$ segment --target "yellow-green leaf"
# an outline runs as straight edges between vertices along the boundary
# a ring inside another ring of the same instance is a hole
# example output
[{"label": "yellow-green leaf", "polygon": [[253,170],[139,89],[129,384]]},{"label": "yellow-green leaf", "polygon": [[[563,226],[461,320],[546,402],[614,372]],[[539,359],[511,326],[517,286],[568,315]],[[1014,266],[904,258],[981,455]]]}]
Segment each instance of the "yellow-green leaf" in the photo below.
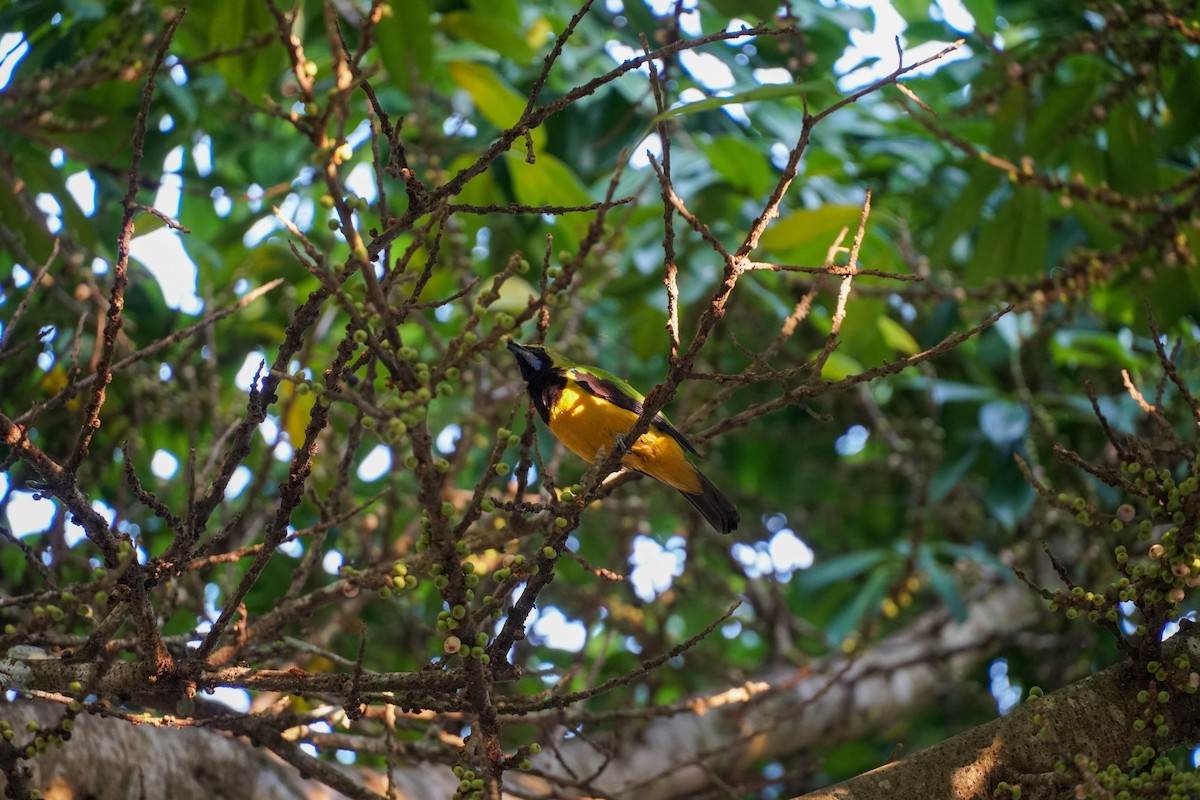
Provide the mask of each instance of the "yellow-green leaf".
[{"label": "yellow-green leaf", "polygon": [[477,14],[465,11],[453,11],[443,15],[439,23],[439,28],[454,37],[475,42],[507,59],[520,63],[529,63],[537,53],[525,39],[524,33],[518,26],[492,15]]},{"label": "yellow-green leaf", "polygon": [[821,374],[824,379],[831,381],[837,381],[864,371],[863,365],[851,356],[835,351],[830,355],[823,368]]},{"label": "yellow-green leaf", "polygon": [[[815,209],[806,209],[797,211],[782,217],[771,224],[760,240],[762,247],[772,250],[785,250],[818,245],[824,253],[844,227],[852,231],[857,228],[861,207],[845,205],[828,205]],[[849,235],[844,243],[849,245]]]},{"label": "yellow-green leaf", "polygon": [[533,164],[527,163],[523,154],[510,151],[506,156],[506,164],[512,176],[513,191],[519,203],[531,206],[581,206],[593,202],[587,191],[577,177],[565,163],[550,154],[539,154]]},{"label": "yellow-green leaf", "polygon": [[[451,76],[455,83],[472,97],[476,107],[486,120],[502,131],[518,123],[528,101],[486,65],[456,60],[448,65]],[[545,145],[545,132],[539,128],[531,132],[536,153],[540,154]]]},{"label": "yellow-green leaf", "polygon": [[921,347],[912,335],[895,320],[886,316],[878,316],[876,320],[876,324],[884,340],[891,348],[907,355],[912,355],[920,351]]}]

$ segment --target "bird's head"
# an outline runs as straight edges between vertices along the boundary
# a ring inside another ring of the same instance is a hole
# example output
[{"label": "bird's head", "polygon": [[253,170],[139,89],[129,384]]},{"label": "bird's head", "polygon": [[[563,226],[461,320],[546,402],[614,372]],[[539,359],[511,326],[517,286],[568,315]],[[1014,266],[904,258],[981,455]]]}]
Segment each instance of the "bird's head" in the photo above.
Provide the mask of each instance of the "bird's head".
[{"label": "bird's head", "polygon": [[517,361],[523,378],[527,383],[532,381],[554,368],[563,366],[563,359],[555,352],[541,345],[524,345],[509,339],[507,343],[507,349],[513,354]]}]

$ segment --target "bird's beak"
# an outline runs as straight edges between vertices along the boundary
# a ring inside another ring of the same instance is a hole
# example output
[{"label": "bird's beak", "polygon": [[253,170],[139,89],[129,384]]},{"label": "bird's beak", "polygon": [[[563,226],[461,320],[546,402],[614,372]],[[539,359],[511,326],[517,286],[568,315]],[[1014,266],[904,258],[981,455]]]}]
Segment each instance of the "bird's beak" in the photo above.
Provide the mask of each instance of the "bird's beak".
[{"label": "bird's beak", "polygon": [[544,358],[534,351],[516,342],[510,337],[506,343],[507,348],[517,360],[523,377],[527,382],[533,379],[545,367]]}]

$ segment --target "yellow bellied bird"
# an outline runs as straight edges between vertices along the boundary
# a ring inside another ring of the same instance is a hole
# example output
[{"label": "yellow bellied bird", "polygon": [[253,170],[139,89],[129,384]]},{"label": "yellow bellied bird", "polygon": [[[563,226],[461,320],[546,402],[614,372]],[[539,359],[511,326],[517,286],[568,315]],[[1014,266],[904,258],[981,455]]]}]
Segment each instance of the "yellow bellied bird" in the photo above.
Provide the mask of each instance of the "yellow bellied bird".
[{"label": "yellow bellied bird", "polygon": [[[625,382],[603,369],[573,363],[555,351],[540,345],[523,345],[509,339],[507,347],[516,359],[534,406],[553,434],[570,450],[588,462],[596,461],[598,453],[610,451],[618,439],[629,432],[642,412],[645,398]],[[693,446],[662,414],[657,414],[648,429],[622,458],[622,465],[652,477],[675,488],[721,533],[729,533],[737,528],[740,518],[733,503],[708,480],[688,459],[687,454],[698,455]]]}]

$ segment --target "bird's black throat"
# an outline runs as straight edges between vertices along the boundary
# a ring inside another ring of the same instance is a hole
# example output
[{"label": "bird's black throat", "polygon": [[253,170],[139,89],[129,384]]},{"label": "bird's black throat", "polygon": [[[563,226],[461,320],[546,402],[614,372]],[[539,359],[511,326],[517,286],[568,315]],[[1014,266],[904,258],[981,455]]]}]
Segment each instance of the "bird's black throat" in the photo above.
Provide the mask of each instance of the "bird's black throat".
[{"label": "bird's black throat", "polygon": [[540,373],[528,382],[527,388],[535,407],[544,423],[549,424],[550,409],[559,401],[563,389],[567,383],[566,377],[560,372],[548,368]]}]

